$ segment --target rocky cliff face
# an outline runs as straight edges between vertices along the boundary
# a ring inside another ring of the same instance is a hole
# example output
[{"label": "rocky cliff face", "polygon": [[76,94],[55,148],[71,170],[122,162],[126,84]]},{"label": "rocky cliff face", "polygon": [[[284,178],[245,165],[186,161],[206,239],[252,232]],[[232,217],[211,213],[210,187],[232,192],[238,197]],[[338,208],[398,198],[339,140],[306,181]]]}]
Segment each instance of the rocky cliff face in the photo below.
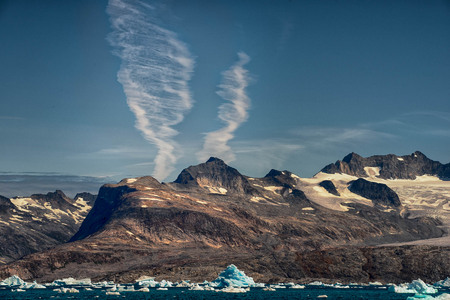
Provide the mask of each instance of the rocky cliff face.
[{"label": "rocky cliff face", "polygon": [[426,157],[423,153],[416,151],[410,155],[400,156],[391,154],[387,155],[377,155],[365,158],[355,153],[351,153],[344,157],[342,161],[338,160],[336,163],[328,165],[320,171],[331,174],[338,173],[342,173],[352,175],[358,177],[367,177],[374,176],[385,179],[414,179],[418,176],[427,175],[437,176],[441,178],[450,178],[450,164],[441,164],[440,162],[434,161]]},{"label": "rocky cliff face", "polygon": [[[100,190],[94,206],[70,242],[40,253],[36,253],[0,268],[0,279],[14,273],[25,279],[36,279],[46,281],[70,276],[90,277],[96,280],[107,279],[129,282],[143,275],[155,276],[159,279],[172,279],[211,280],[223,266],[236,263],[253,272],[251,276],[260,281],[282,281],[317,276],[332,276],[327,273],[312,273],[305,268],[304,257],[315,258],[311,251],[352,247],[361,252],[364,246],[442,236],[444,232],[439,228],[440,222],[432,218],[421,218],[409,219],[402,216],[396,208],[396,198],[386,189],[386,198],[378,199],[366,193],[361,203],[344,201],[339,202],[340,210],[331,209],[310,200],[302,189],[303,185],[299,177],[287,171],[272,170],[263,178],[253,178],[245,176],[218,159],[212,157],[208,162],[184,169],[174,183],[160,183],[152,177],[130,178],[113,185],[104,185]],[[370,187],[372,192],[377,192],[384,187]],[[323,188],[318,184],[312,187],[317,190]],[[369,276],[361,276],[362,280],[368,280]],[[341,197],[324,192],[336,198]],[[342,276],[336,273],[333,278]]]},{"label": "rocky cliff face", "polygon": [[79,194],[73,199],[69,198],[61,191],[54,191],[56,192],[45,194],[34,194],[29,197],[25,197],[8,198],[0,196],[0,263],[7,263],[28,254],[47,249],[54,246],[68,241],[78,229],[90,208],[93,203],[94,196],[87,193]]}]

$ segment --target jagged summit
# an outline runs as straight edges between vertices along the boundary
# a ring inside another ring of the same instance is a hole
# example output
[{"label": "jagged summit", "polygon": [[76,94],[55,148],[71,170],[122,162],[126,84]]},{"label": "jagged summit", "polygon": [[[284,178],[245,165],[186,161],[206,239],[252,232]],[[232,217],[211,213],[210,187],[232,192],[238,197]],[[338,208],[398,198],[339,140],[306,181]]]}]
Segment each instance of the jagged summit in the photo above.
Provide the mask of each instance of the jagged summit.
[{"label": "jagged summit", "polygon": [[213,162],[221,164],[225,164],[225,163],[222,159],[215,157],[210,157],[206,162],[206,163],[210,163]]},{"label": "jagged summit", "polygon": [[342,161],[338,160],[333,164],[329,164],[320,171],[331,174],[338,173],[342,173],[352,175],[358,177],[377,177],[385,179],[414,179],[418,176],[427,175],[437,176],[441,178],[450,178],[450,164],[444,165],[437,161],[433,161],[427,157],[420,151],[416,151],[410,155],[398,156],[393,154],[381,155],[376,155],[365,158],[353,152],[344,157]]},{"label": "jagged summit", "polygon": [[223,194],[232,193],[246,193],[250,194],[254,193],[254,189],[245,176],[244,176],[237,170],[229,166],[222,160],[215,157],[211,157],[204,163],[188,167],[182,171],[174,182],[174,183],[188,185],[195,185],[209,190],[213,193]]}]

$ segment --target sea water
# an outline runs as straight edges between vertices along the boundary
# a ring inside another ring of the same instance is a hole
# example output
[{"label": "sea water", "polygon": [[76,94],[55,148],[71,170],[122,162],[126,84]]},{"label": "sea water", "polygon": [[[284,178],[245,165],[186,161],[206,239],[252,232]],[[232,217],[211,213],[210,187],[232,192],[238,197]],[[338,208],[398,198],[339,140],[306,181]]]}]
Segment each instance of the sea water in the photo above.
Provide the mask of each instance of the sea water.
[{"label": "sea water", "polygon": [[[368,299],[405,300],[409,297],[415,296],[414,294],[400,294],[389,292],[385,286],[374,287],[360,286],[355,286],[345,289],[321,287],[311,287],[307,286],[303,289],[278,289],[275,291],[265,291],[260,288],[251,288],[247,293],[238,293],[234,294],[215,291],[193,291],[186,288],[168,288],[168,290],[160,290],[152,289],[148,292],[128,291],[120,292],[120,295],[106,295],[106,290],[83,291],[81,288],[79,293],[59,293],[50,289],[42,290],[29,290],[22,292],[14,292],[10,290],[0,290],[0,299],[15,299],[19,300],[30,299],[113,299],[250,299],[344,299]],[[450,293],[450,289],[440,289],[438,293],[431,295],[434,297],[444,293]],[[419,300],[421,296],[416,295]]]}]

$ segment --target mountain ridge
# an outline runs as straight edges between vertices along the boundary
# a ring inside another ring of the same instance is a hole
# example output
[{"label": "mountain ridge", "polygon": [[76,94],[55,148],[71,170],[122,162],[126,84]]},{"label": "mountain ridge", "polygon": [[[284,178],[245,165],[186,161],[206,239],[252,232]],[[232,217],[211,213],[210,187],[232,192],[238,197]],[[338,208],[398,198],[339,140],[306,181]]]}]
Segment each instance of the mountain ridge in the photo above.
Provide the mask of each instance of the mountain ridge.
[{"label": "mountain ridge", "polygon": [[[375,155],[365,158],[353,152],[347,155],[341,160],[336,161],[334,164],[330,164],[324,167],[321,172],[333,174],[334,173],[343,173],[359,177],[365,177],[376,176],[385,179],[414,179],[418,176],[427,175],[437,176],[442,179],[450,179],[450,163],[446,164],[431,160],[420,151],[416,151],[410,155],[398,156],[393,154],[381,155]],[[365,168],[378,168],[378,170],[370,169]],[[370,174],[371,170],[375,173]]]},{"label": "mountain ridge", "polygon": [[[341,185],[332,174],[326,188],[320,185],[325,180],[307,181],[288,171],[270,170],[264,177],[256,178],[245,176],[219,159],[211,157],[207,162],[184,169],[174,182],[162,183],[149,176],[124,179],[116,184],[106,184],[101,187],[94,205],[69,243],[59,245],[50,250],[32,254],[0,268],[0,277],[5,277],[15,272],[23,279],[51,280],[70,276],[89,277],[99,280],[131,281],[143,275],[154,275],[173,280],[189,279],[193,280],[208,279],[217,268],[230,263],[237,263],[247,266],[260,281],[269,281],[328,277],[336,279],[351,280],[340,271],[322,271],[326,269],[343,270],[336,255],[355,253],[367,260],[370,247],[398,241],[404,242],[433,237],[438,239],[445,233],[439,220],[426,216],[410,219],[404,216],[404,207],[393,190],[383,184],[365,181],[352,193],[352,186],[357,186],[351,176]],[[357,262],[348,266],[359,280],[374,280],[371,274],[378,274],[382,265],[376,265],[376,257],[370,271]],[[408,250],[394,259],[398,262],[420,259],[420,246],[409,246]],[[433,279],[446,271],[434,273],[413,266],[410,275]],[[311,190],[337,203],[337,209],[328,208],[315,198],[311,200]],[[311,265],[322,251],[328,251],[329,263],[315,269]],[[404,248],[392,246],[369,255],[379,257],[385,251]],[[449,249],[444,247],[439,250],[444,253]],[[347,161],[356,159],[354,153]],[[402,278],[398,273],[393,278]]]}]

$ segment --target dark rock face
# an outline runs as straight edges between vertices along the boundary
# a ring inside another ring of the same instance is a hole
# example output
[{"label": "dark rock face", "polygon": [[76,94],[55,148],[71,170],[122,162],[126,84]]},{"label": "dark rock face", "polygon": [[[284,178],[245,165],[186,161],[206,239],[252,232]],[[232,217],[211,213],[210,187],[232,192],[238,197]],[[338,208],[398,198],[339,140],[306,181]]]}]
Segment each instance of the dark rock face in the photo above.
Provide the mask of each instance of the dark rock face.
[{"label": "dark rock face", "polygon": [[[46,194],[35,194],[27,198],[14,198],[10,199],[0,196],[0,263],[6,263],[35,252],[44,250],[54,246],[68,241],[72,235],[76,233],[80,226],[90,207],[89,205],[67,197],[61,190]],[[92,195],[84,192],[84,196],[88,198],[96,198]]]},{"label": "dark rock face", "polygon": [[333,182],[329,180],[325,180],[321,182],[318,184],[330,193],[336,196],[340,196],[340,194],[337,190]]},{"label": "dark rock face", "polygon": [[368,181],[364,179],[360,178],[351,182],[349,190],[354,193],[371,200],[376,204],[381,205],[395,207],[401,206],[400,200],[397,194],[391,189],[387,185]]},{"label": "dark rock face", "polygon": [[364,169],[366,167],[376,167],[380,168],[380,173],[378,177],[385,179],[414,179],[418,176],[427,175],[433,175],[444,179],[446,178],[450,178],[450,164],[445,165],[427,158],[423,153],[416,151],[410,155],[398,156],[392,154],[384,155],[377,155],[366,158],[362,157],[355,153],[350,153],[341,161],[338,160],[336,163],[328,165],[321,170],[322,172],[331,174],[338,173],[343,173],[359,177],[368,177],[368,175]]},{"label": "dark rock face", "polygon": [[[100,190],[94,205],[78,231],[68,243],[57,246],[50,250],[32,254],[0,268],[0,279],[14,273],[27,280],[34,279],[45,281],[72,276],[92,278],[96,280],[115,280],[121,282],[130,282],[142,275],[155,276],[159,279],[179,280],[188,279],[199,281],[215,279],[219,270],[231,263],[239,265],[258,281],[271,282],[290,281],[318,277],[368,281],[370,277],[364,268],[365,262],[358,262],[359,258],[367,260],[365,246],[388,242],[410,241],[416,239],[443,236],[438,221],[428,218],[407,219],[402,217],[396,209],[389,212],[361,204],[349,204],[346,212],[330,210],[310,201],[297,185],[298,178],[289,172],[272,170],[264,178],[252,178],[244,176],[218,159],[211,158],[208,162],[185,169],[174,183],[160,183],[152,177],[125,179],[117,184],[104,185]],[[340,249],[350,247],[348,251],[340,250],[347,259],[341,261],[332,254],[323,262],[314,261],[325,255],[316,249]],[[374,192],[381,192],[385,198],[373,200],[395,206],[395,200],[391,199],[388,191],[378,185],[365,187]],[[373,263],[375,271],[383,267],[375,260],[383,256],[377,252]],[[209,189],[226,188],[226,193],[216,194]]]}]

